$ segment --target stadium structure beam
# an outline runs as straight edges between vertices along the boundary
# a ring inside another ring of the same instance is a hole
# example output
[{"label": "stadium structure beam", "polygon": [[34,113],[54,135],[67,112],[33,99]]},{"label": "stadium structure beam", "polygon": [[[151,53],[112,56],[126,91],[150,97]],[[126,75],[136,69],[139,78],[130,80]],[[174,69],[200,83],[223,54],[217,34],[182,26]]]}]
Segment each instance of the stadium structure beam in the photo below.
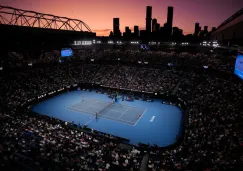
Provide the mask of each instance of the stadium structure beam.
[{"label": "stadium structure beam", "polygon": [[21,26],[30,27],[34,27],[48,29],[64,30],[73,31],[85,31],[92,32],[89,26],[84,22],[80,20],[76,19],[72,19],[65,17],[55,16],[55,15],[39,13],[34,11],[29,11],[15,8],[6,6],[0,6],[0,24],[7,25]]},{"label": "stadium structure beam", "polygon": [[231,21],[243,14],[243,8],[241,9],[234,14],[222,23],[216,28],[218,29],[222,27]]}]

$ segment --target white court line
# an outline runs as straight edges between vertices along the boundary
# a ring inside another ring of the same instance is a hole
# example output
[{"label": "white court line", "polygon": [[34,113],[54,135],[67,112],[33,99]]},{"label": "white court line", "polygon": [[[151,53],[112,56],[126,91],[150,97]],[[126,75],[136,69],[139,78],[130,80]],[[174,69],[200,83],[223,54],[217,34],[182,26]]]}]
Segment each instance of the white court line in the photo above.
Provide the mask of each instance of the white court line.
[{"label": "white court line", "polygon": [[[134,126],[135,122],[128,121],[126,120],[120,119],[113,117],[112,117],[105,115],[100,115],[101,118],[108,120],[112,120],[112,121],[120,123],[125,124],[132,126]],[[65,108],[68,110],[69,110],[81,113],[86,115],[93,116],[95,115],[93,114],[87,113],[87,111],[78,110],[77,108],[77,110]],[[89,121],[87,122],[90,123],[95,117],[93,118]],[[127,122],[129,123],[124,123]],[[132,124],[127,124],[130,123]],[[82,113],[83,112],[85,113]]]},{"label": "white court line", "polygon": [[[124,112],[123,113],[119,118],[111,117],[106,115],[101,115],[100,117],[105,119],[107,120],[111,120],[115,122],[120,122],[118,123],[126,124],[132,126],[136,126],[136,125],[146,111],[147,109],[137,107],[133,106],[131,106],[123,104],[113,104],[113,106],[121,106],[126,107],[126,111]],[[102,101],[98,100],[89,98],[84,98],[83,100],[76,103],[65,109],[77,112],[85,112],[81,114],[84,114],[93,116],[95,114],[91,114],[88,112],[84,110],[88,108],[89,107],[96,107],[97,109],[97,106],[94,106],[92,105],[98,102],[104,103],[108,103],[110,102]],[[129,108],[142,109],[144,109],[144,111],[139,119],[135,123],[134,125],[134,122],[133,122],[121,119],[120,118],[121,117],[127,112]],[[92,100],[94,102],[82,109],[83,110],[72,108],[74,109],[69,108],[81,102],[86,99],[88,100]],[[116,110],[108,109],[108,110],[117,112],[121,113],[121,112]],[[86,124],[90,123],[94,118],[95,120],[95,117],[93,118],[89,121]],[[130,123],[132,124],[127,124]],[[126,123],[127,122],[129,123]]]},{"label": "white court line", "polygon": [[76,103],[71,105],[72,106],[66,107],[68,108],[73,106],[77,104],[83,102],[81,101],[80,101]]},{"label": "white court line", "polygon": [[[96,101],[92,101],[94,102],[82,109],[78,109],[73,107],[71,107],[75,105],[75,104],[71,106],[65,109],[73,111],[79,112],[83,113],[82,112],[89,114],[90,115],[92,115],[88,113],[90,112],[88,112],[84,109],[88,109],[87,108],[92,106],[92,105],[96,103]],[[79,102],[77,103],[76,104],[81,103]],[[93,107],[94,107],[94,106],[93,105]]]},{"label": "white court line", "polygon": [[[111,120],[111,119],[116,119],[116,120],[112,120],[112,121],[115,121],[118,122],[121,121],[120,123],[124,123],[124,122],[132,123],[132,124],[135,124],[134,122],[128,121],[127,120],[119,119],[114,117],[110,117],[111,116],[103,115],[103,116],[101,115],[100,117],[103,118]],[[128,124],[129,125],[131,126],[131,124]],[[106,117],[108,117],[106,118]],[[122,121],[124,121],[122,122]],[[110,118],[110,119],[109,118]],[[117,121],[118,120],[118,121]],[[127,123],[126,123],[127,124]],[[132,125],[133,126],[133,125]]]},{"label": "white court line", "polygon": [[[120,113],[124,113],[121,111],[110,109],[111,107],[115,106],[115,104],[111,104],[113,105],[106,109],[110,111],[114,111]],[[126,107],[126,109],[127,111],[127,108],[130,108],[125,105],[121,105]],[[94,107],[98,107],[96,106],[91,106]]]},{"label": "white court line", "polygon": [[123,113],[123,112],[111,109],[107,109],[110,111],[118,112],[119,113]]},{"label": "white court line", "polygon": [[83,110],[87,109],[87,108],[92,106],[92,105],[96,103],[95,101],[94,103],[92,103],[84,108]]},{"label": "white court line", "polygon": [[133,122],[121,119],[115,118],[116,117],[112,117],[105,115],[102,116],[107,117],[113,119],[120,120],[126,122],[135,123]]},{"label": "white court line", "polygon": [[[107,119],[105,120],[110,120],[116,122],[129,125],[132,126],[134,126],[135,123],[133,122],[121,119],[119,119],[117,118],[104,115],[100,115],[100,118]],[[83,114],[91,116],[94,116],[94,114],[90,114],[85,111],[70,109],[65,108],[68,110],[75,111],[76,112],[80,112],[78,113],[83,112],[85,112],[81,114]],[[88,123],[92,121],[91,120],[92,120],[96,117],[93,118],[89,121],[88,122]],[[123,122],[128,122],[132,124],[125,123]],[[117,120],[112,120],[115,119]]]},{"label": "white court line", "polygon": [[[114,104],[110,107],[115,106],[123,106],[127,108],[133,108],[138,109],[142,109],[146,111],[147,109],[146,108],[142,108],[134,106],[132,106],[124,104]],[[110,103],[110,102],[99,100],[90,98],[86,98],[86,99],[91,100],[98,102],[106,103]],[[92,106],[95,107],[97,106]]]},{"label": "white court line", "polygon": [[118,119],[119,119],[127,112],[129,108],[127,108]]},{"label": "white court line", "polygon": [[[100,108],[101,107],[90,105],[90,107]],[[102,106],[103,108],[107,106]]]},{"label": "white court line", "polygon": [[146,108],[145,110],[137,121],[134,126],[136,126],[136,125],[138,122],[142,117],[147,110]]},{"label": "white court line", "polygon": [[[79,112],[79,113],[87,115],[91,116],[95,116],[93,115],[95,114],[87,113],[87,111],[84,111],[76,109],[73,108],[73,109],[66,108],[66,110],[70,110],[75,112]],[[85,113],[83,113],[83,112],[84,112]]]},{"label": "white court line", "polygon": [[75,103],[68,107],[66,109],[75,105],[82,102],[86,99],[88,98],[85,98],[83,99],[82,100],[77,102],[78,103]]},{"label": "white court line", "polygon": [[[111,109],[109,109],[110,107],[106,109],[106,110],[110,111],[114,111],[119,113],[123,113],[123,112]],[[91,105],[91,107],[99,108],[97,107],[99,106],[95,106]]]},{"label": "white court line", "polygon": [[[88,109],[86,108],[91,107],[99,108],[101,107],[95,106],[92,105],[98,102],[93,101],[93,103],[89,105],[82,109],[76,108],[75,108],[71,106],[65,109],[74,111],[79,112],[81,112],[90,113],[84,109]],[[121,113],[123,112],[117,111],[115,111]]]},{"label": "white court line", "polygon": [[[94,101],[93,102],[93,103],[89,105],[82,109],[71,107],[73,106],[75,105],[73,105],[69,107],[64,109],[71,110],[77,112],[81,112],[90,113],[84,109],[88,109],[86,108],[91,107],[100,108],[98,106],[94,106],[92,105],[98,102]],[[77,104],[77,103],[76,102],[76,104]],[[118,111],[117,110],[117,112],[118,112]]]},{"label": "white court line", "polygon": [[112,104],[115,106],[124,106],[129,108],[133,108],[146,110],[146,108],[142,108],[134,106],[132,106],[124,104]]},{"label": "white court line", "polygon": [[[113,104],[113,106],[123,106],[131,108],[141,109],[148,110],[146,108],[142,108],[134,106],[132,106],[124,104]],[[99,100],[90,98],[85,98],[83,99],[91,100],[96,102],[109,103],[111,102]]]},{"label": "white court line", "polygon": [[[100,115],[101,119],[103,117],[107,117],[113,119],[120,120],[126,122],[134,123],[136,122],[126,121],[128,120],[118,119],[118,118],[105,115]],[[99,116],[99,115],[98,114],[98,116]]]},{"label": "white court line", "polygon": [[[113,120],[105,117],[101,117],[102,119],[109,120],[109,121],[117,122],[117,123],[126,124],[126,125],[133,126],[135,125],[129,124],[129,123],[122,122],[122,120],[120,119],[121,121]],[[130,122],[134,124],[134,122]],[[113,119],[116,119],[116,118],[113,118]],[[126,121],[126,122],[129,122],[129,121]],[[110,118],[112,118],[111,116]],[[125,120],[124,120],[125,121]]]},{"label": "white court line", "polygon": [[[136,125],[143,115],[147,109],[145,109],[143,113],[139,119],[138,118],[137,122],[133,122],[126,120],[120,119],[122,115],[123,116],[130,108],[131,107],[127,107],[126,112],[125,110],[121,116],[117,118],[109,116],[106,115],[108,114],[104,115],[100,115],[101,118],[107,118],[105,119],[109,118],[108,119],[110,118],[110,120],[115,121],[121,123],[127,122],[132,124],[128,124],[129,125],[136,126]],[[113,111],[119,112],[118,111],[110,109],[107,110],[110,111],[108,110]],[[124,104],[123,106],[125,106]],[[95,107],[94,105],[93,107]],[[134,108],[136,108],[135,106]],[[114,119],[116,120],[113,120]]]},{"label": "white court line", "polygon": [[[93,107],[98,108],[98,106],[89,105],[91,106],[88,107]],[[95,103],[96,103],[96,102],[95,101]]]},{"label": "white court line", "polygon": [[84,124],[85,125],[87,125],[91,122],[96,118],[96,116],[91,119],[91,120]]},{"label": "white court line", "polygon": [[111,102],[99,100],[90,98],[86,98],[97,102],[108,103],[109,103]]}]

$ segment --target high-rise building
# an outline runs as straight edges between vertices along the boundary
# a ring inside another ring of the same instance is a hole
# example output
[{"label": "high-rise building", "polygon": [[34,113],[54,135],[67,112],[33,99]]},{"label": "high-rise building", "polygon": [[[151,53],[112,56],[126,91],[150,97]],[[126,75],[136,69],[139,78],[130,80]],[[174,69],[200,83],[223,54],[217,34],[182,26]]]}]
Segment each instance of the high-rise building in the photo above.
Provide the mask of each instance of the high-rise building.
[{"label": "high-rise building", "polygon": [[165,34],[165,27],[160,27],[160,32],[159,30],[160,36],[164,36]]},{"label": "high-rise building", "polygon": [[198,36],[200,29],[199,31],[200,25],[197,21],[197,23],[195,23],[194,36]]},{"label": "high-rise building", "polygon": [[129,27],[127,25],[125,28],[125,32],[128,33],[129,33]]},{"label": "high-rise building", "polygon": [[168,37],[169,33],[169,28],[168,23],[164,23],[164,28],[163,29],[164,35]]},{"label": "high-rise building", "polygon": [[204,26],[204,32],[207,33],[208,31],[208,26]]},{"label": "high-rise building", "polygon": [[153,19],[152,22],[152,32],[156,32],[157,19]]},{"label": "high-rise building", "polygon": [[173,27],[173,34],[179,30],[179,28],[177,27]]},{"label": "high-rise building", "polygon": [[122,36],[121,35],[119,27],[120,26],[119,22],[119,18],[113,18],[113,35],[116,37]]},{"label": "high-rise building", "polygon": [[114,35],[112,31],[110,31],[109,37],[113,37]]},{"label": "high-rise building", "polygon": [[183,36],[183,30],[178,28],[179,27],[173,27],[173,37],[176,39],[178,39]]},{"label": "high-rise building", "polygon": [[127,25],[125,28],[125,32],[123,34],[124,37],[127,38],[131,37],[131,31]]},{"label": "high-rise building", "polygon": [[212,31],[215,31],[216,29],[216,27],[212,27]]},{"label": "high-rise building", "polygon": [[126,26],[125,29],[125,33],[129,35],[131,34],[131,28],[130,30],[128,26]]},{"label": "high-rise building", "polygon": [[156,30],[157,32],[160,31],[160,24],[158,22],[156,25]]},{"label": "high-rise building", "polygon": [[173,34],[172,33],[173,21],[173,7],[171,6],[168,7],[167,20],[167,30],[169,35]]},{"label": "high-rise building", "polygon": [[208,26],[204,26],[204,29],[202,31],[200,26],[199,29],[200,27],[200,35],[199,33],[200,37],[203,37],[207,35],[208,33]]},{"label": "high-rise building", "polygon": [[152,6],[147,6],[146,9],[146,30],[149,34],[151,31],[151,27],[152,13]]},{"label": "high-rise building", "polygon": [[147,31],[145,30],[140,30],[140,36],[142,39],[146,38],[147,34]]},{"label": "high-rise building", "polygon": [[139,26],[134,26],[134,36],[137,37],[139,36]]},{"label": "high-rise building", "polygon": [[179,34],[182,35],[183,35],[183,30],[181,29],[179,29]]}]

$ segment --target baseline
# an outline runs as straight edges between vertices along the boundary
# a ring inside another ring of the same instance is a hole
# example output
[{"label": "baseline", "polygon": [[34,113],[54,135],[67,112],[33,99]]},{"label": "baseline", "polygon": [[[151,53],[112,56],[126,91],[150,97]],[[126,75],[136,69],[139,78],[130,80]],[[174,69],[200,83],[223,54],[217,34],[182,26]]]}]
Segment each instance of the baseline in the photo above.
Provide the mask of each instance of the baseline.
[{"label": "baseline", "polygon": [[139,121],[147,110],[146,108],[144,111],[137,121],[134,126],[136,126]]},{"label": "baseline", "polygon": [[91,120],[84,124],[85,125],[87,125],[91,122],[96,118],[96,116],[91,119]]},{"label": "baseline", "polygon": [[121,123],[126,124],[132,126],[134,126],[135,123],[130,121],[120,119],[108,116],[104,115],[105,116],[100,117],[108,120],[110,120]]},{"label": "baseline", "polygon": [[119,119],[127,112],[129,108],[127,108],[118,119]]},{"label": "baseline", "polygon": [[73,109],[69,108],[64,108],[67,110],[68,110],[81,113],[82,114],[94,116],[94,114],[90,112],[84,111],[78,109],[72,108]]},{"label": "baseline", "polygon": [[142,108],[128,105],[124,104],[112,104],[115,106],[124,106],[128,108],[133,108],[146,110],[146,108]]}]

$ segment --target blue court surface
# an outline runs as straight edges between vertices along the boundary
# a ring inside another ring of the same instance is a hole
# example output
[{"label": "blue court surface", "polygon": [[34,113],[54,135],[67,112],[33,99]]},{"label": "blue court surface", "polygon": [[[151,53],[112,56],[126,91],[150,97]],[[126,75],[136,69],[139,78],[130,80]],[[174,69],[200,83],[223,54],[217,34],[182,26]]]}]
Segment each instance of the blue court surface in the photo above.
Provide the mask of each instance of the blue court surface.
[{"label": "blue court surface", "polygon": [[171,145],[176,142],[176,137],[180,135],[182,119],[182,112],[178,107],[170,105],[162,104],[160,99],[153,102],[149,102],[137,100],[131,102],[119,100],[115,103],[105,94],[97,94],[94,90],[93,92],[81,91],[72,91],[57,96],[42,102],[40,104],[33,106],[32,110],[37,113],[60,119],[64,121],[73,122],[82,125],[88,125],[88,127],[113,135],[128,139],[129,139],[131,144],[137,145],[139,142],[141,143],[154,145],[155,144],[161,147],[165,147]]}]

